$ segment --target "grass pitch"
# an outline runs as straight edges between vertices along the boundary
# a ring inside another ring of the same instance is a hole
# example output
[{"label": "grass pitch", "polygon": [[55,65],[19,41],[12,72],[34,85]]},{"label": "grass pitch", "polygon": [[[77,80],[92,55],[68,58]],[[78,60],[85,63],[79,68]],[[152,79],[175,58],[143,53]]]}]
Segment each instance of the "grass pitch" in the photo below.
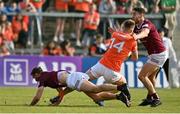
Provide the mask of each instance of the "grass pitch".
[{"label": "grass pitch", "polygon": [[144,89],[130,89],[132,96],[132,107],[128,108],[122,103],[119,101],[115,100],[109,101],[105,101],[105,105],[104,107],[100,107],[96,105],[93,101],[84,94],[81,92],[77,92],[75,91],[67,95],[59,106],[48,106],[49,102],[49,99],[57,94],[55,90],[50,89],[46,88],[42,97],[38,105],[34,106],[28,106],[28,105],[31,101],[36,91],[36,88],[24,87],[1,87],[0,90],[0,113],[35,113],[33,112],[40,113],[180,113],[180,89],[159,89],[157,90],[161,98],[163,104],[161,106],[153,108],[149,106],[143,107],[138,106],[138,105],[141,101],[141,99],[145,97],[147,91]]}]

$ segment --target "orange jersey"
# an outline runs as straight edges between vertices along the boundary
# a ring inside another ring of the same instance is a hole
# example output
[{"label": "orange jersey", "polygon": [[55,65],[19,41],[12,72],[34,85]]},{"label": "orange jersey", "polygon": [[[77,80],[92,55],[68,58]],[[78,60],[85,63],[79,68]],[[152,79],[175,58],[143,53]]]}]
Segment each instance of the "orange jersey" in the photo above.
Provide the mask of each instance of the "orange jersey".
[{"label": "orange jersey", "polygon": [[76,0],[69,0],[68,4],[74,6],[76,2]]},{"label": "orange jersey", "polygon": [[120,32],[114,32],[112,35],[111,42],[109,48],[102,58],[100,59],[100,63],[107,67],[108,68],[114,71],[119,72],[121,67],[121,65],[129,56],[131,51],[132,52],[133,52],[137,50],[137,43],[131,35]]},{"label": "orange jersey", "polygon": [[85,2],[78,2],[78,0],[75,4],[75,10],[78,11],[88,12],[89,10],[89,4],[91,3]]},{"label": "orange jersey", "polygon": [[[87,13],[84,15],[84,28],[87,29],[93,30],[97,30],[98,25],[92,23],[95,23],[100,20],[100,16],[98,12],[94,12],[93,14]],[[89,22],[91,23],[86,23]]]},{"label": "orange jersey", "polygon": [[60,10],[67,11],[68,9],[68,2],[62,1],[64,0],[55,0],[55,8],[56,10]]},{"label": "orange jersey", "polygon": [[30,1],[35,7],[36,8],[42,8],[43,4],[44,4],[45,0],[30,0]]}]

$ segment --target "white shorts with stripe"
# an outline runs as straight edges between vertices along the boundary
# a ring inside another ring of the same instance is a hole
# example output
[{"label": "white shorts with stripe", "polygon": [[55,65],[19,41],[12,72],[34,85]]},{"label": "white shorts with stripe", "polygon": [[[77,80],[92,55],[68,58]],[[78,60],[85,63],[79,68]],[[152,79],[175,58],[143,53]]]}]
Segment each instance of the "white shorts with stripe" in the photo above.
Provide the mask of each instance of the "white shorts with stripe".
[{"label": "white shorts with stripe", "polygon": [[67,77],[66,83],[69,88],[78,90],[79,92],[82,83],[84,79],[85,80],[89,80],[89,76],[87,74],[80,72],[74,72],[70,74],[69,73],[68,79]]},{"label": "white shorts with stripe", "polygon": [[157,54],[152,54],[148,56],[147,64],[148,63],[152,63],[150,64],[156,65],[160,67],[162,67],[167,59],[168,58],[168,54],[167,51],[162,52]]},{"label": "white shorts with stripe", "polygon": [[117,81],[122,78],[122,74],[121,76],[120,72],[116,72],[106,67],[100,63],[99,62],[97,63],[92,67],[91,67],[90,71],[92,75],[96,78],[98,78],[102,76],[104,77],[105,81],[109,83],[113,83]]}]

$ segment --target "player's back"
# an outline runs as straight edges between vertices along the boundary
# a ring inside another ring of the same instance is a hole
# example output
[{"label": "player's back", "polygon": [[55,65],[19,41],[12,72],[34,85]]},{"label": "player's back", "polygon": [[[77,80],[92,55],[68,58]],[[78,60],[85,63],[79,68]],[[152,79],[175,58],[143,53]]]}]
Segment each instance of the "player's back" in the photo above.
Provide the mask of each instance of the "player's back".
[{"label": "player's back", "polygon": [[131,35],[119,32],[116,32],[112,34],[111,42],[109,48],[102,58],[101,57],[100,63],[109,68],[113,70],[118,72],[119,70],[120,72],[120,66],[127,58],[130,54],[130,52],[135,51],[137,48],[137,44],[133,37]]},{"label": "player's back", "polygon": [[42,72],[41,75],[38,80],[40,83],[39,82],[39,87],[42,86],[46,87],[57,88],[62,86],[59,82],[57,78],[57,76],[58,72],[54,71],[50,71],[52,72]]}]

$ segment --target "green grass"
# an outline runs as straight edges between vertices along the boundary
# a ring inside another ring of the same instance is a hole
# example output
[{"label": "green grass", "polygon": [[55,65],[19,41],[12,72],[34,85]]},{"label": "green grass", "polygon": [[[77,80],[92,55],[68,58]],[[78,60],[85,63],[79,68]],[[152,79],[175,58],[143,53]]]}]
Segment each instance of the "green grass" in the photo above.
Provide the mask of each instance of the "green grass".
[{"label": "green grass", "polygon": [[61,112],[68,113],[77,113],[81,112],[86,113],[133,113],[131,112],[138,113],[144,113],[148,112],[157,113],[180,113],[180,89],[159,89],[157,90],[160,96],[163,103],[161,106],[153,108],[149,106],[143,107],[139,107],[138,105],[141,101],[141,99],[145,97],[146,91],[145,89],[132,89],[130,90],[132,95],[132,107],[128,108],[123,104],[119,101],[115,100],[110,101],[106,101],[104,107],[100,107],[98,106],[89,98],[81,92],[73,92],[67,95],[63,101],[59,106],[48,106],[48,101],[49,99],[57,94],[55,90],[50,89],[46,88],[42,97],[38,105],[34,106],[31,106],[25,105],[30,103],[36,91],[36,89],[34,88],[24,87],[2,87],[4,88],[0,88],[0,113],[8,113],[12,112],[17,113],[35,113],[33,112],[40,113],[63,113]]}]

